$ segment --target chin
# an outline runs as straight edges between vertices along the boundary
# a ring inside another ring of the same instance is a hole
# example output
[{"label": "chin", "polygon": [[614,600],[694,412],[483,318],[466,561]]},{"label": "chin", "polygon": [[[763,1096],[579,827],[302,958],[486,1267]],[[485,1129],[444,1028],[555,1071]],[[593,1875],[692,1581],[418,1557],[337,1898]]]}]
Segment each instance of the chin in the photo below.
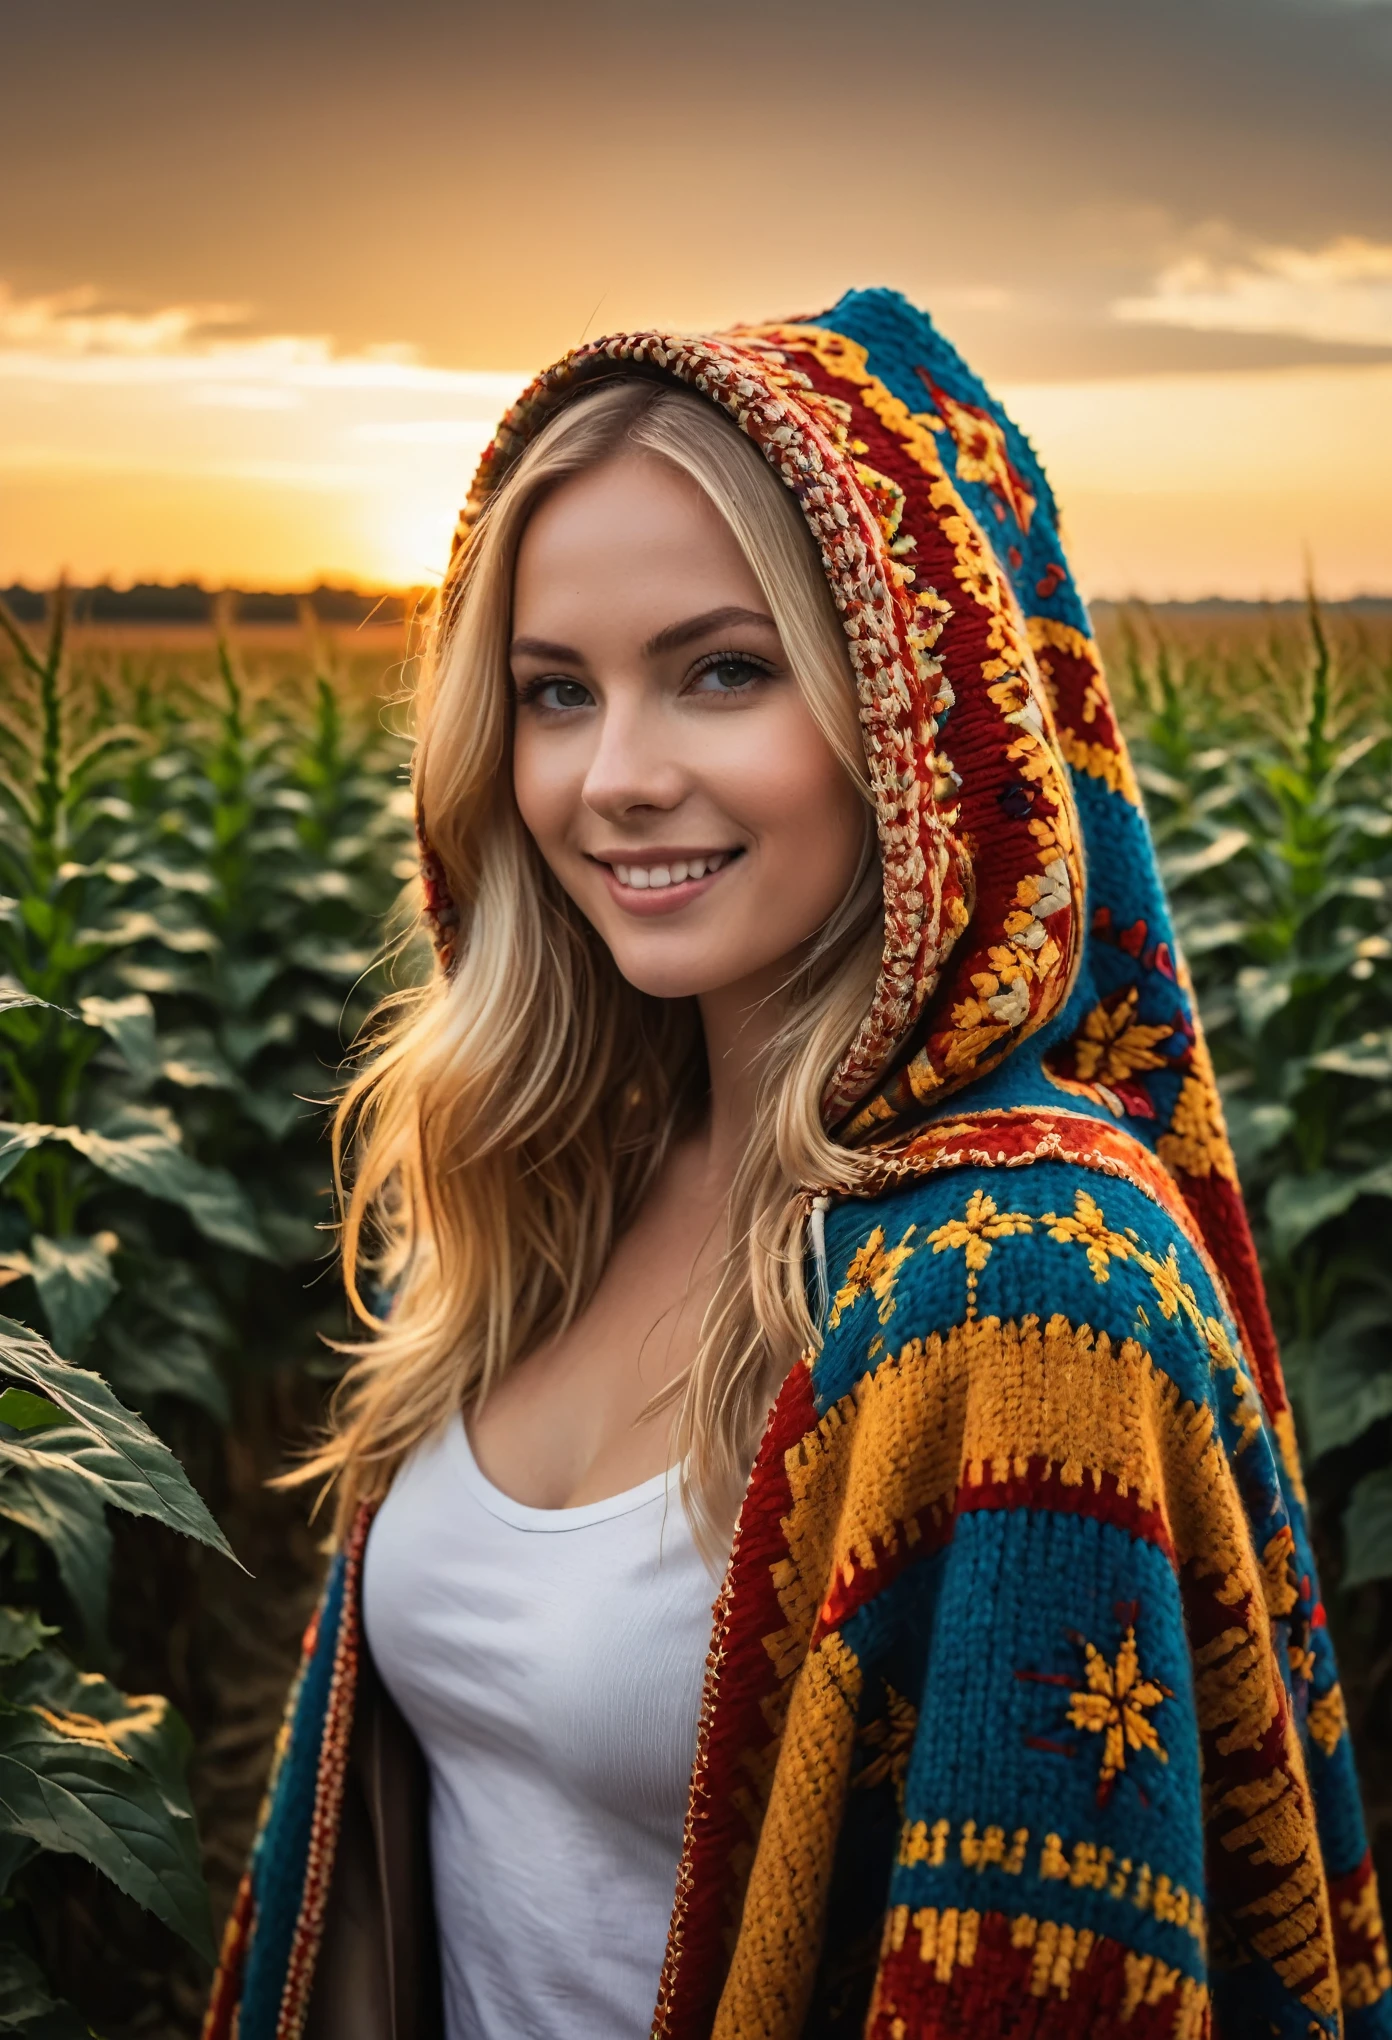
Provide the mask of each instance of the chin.
[{"label": "chin", "polygon": [[703,945],[693,945],[687,950],[671,944],[670,953],[661,954],[661,946],[607,941],[607,945],[621,975],[634,988],[651,997],[667,1000],[696,998],[734,982],[759,966],[731,956],[724,946],[718,957]]},{"label": "chin", "polygon": [[619,949],[611,948],[611,954],[620,973],[627,982],[639,991],[654,998],[669,1000],[696,998],[713,987],[721,975],[695,962],[630,955]]}]

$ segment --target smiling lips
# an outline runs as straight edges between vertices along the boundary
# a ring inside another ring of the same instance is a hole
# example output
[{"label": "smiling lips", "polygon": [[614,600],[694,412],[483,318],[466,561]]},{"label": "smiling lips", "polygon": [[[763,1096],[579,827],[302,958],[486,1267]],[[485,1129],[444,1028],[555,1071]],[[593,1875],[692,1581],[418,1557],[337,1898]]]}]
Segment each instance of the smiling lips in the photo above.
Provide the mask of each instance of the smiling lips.
[{"label": "smiling lips", "polygon": [[612,896],[631,911],[651,911],[682,905],[707,889],[710,880],[742,853],[738,849],[713,852],[689,852],[679,856],[669,853],[659,861],[641,862],[618,859],[596,859],[606,874]]},{"label": "smiling lips", "polygon": [[725,852],[690,854],[683,858],[660,863],[642,864],[611,860],[610,866],[621,885],[633,890],[659,890],[710,875],[722,868],[735,853]]}]

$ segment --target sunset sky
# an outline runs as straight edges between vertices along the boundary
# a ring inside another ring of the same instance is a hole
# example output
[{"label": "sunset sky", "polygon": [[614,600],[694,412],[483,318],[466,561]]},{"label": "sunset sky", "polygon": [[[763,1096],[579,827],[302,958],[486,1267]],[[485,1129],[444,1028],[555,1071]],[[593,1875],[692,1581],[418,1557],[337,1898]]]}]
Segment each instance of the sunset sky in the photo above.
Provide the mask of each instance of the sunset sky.
[{"label": "sunset sky", "polygon": [[380,583],[428,580],[441,567],[455,510],[494,417],[530,371],[587,333],[818,311],[849,286],[890,282],[923,303],[1011,405],[1050,467],[1086,590],[1096,596],[1287,595],[1310,565],[1331,597],[1392,588],[1392,0],[956,0],[587,1],[585,8],[427,0],[178,0],[8,0],[0,182],[0,581],[161,577],[286,587],[322,577]]}]

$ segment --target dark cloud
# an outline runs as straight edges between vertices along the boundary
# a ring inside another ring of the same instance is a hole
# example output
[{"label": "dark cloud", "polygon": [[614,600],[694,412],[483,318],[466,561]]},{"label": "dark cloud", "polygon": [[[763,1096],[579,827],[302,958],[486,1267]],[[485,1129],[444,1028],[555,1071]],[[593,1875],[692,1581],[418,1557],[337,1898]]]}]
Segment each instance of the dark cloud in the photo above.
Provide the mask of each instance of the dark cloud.
[{"label": "dark cloud", "polygon": [[6,117],[0,132],[0,275],[29,292],[94,281],[127,303],[243,299],[266,328],[332,332],[350,345],[404,337],[443,361],[522,366],[573,341],[584,327],[814,309],[850,283],[888,280],[933,303],[990,372],[1019,378],[1364,357],[1322,342],[1118,325],[1107,310],[1193,246],[1279,243],[1316,247],[1341,234],[1392,243],[1392,5],[1341,0],[1052,0],[831,0],[591,1],[586,7],[363,0],[182,1],[11,0],[6,15]]}]

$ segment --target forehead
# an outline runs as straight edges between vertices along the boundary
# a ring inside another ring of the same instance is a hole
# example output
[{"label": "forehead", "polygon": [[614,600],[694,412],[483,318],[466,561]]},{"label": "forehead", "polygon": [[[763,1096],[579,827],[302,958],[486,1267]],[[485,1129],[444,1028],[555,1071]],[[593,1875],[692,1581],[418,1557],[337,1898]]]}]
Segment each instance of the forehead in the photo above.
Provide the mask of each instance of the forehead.
[{"label": "forehead", "polygon": [[645,637],[679,618],[722,605],[764,607],[758,580],[725,519],[696,482],[667,461],[654,456],[627,455],[561,483],[538,503],[521,535],[514,575],[514,632],[557,636],[559,620],[612,635],[621,627],[641,631]]}]

